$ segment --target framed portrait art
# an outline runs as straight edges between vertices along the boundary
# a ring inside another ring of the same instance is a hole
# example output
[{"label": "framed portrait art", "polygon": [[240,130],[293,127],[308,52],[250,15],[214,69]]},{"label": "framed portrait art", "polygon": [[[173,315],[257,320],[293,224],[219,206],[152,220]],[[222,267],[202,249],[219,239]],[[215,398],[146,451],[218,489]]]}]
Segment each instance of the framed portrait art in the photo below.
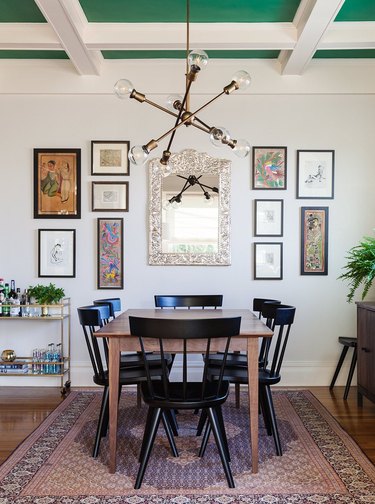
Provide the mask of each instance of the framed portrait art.
[{"label": "framed portrait art", "polygon": [[297,150],[297,199],[333,199],[334,195],[334,150]]},{"label": "framed portrait art", "polygon": [[97,218],[97,238],[98,242],[97,263],[97,289],[122,289],[124,285],[123,256],[123,218]]},{"label": "framed portrait art", "polygon": [[264,243],[256,242],[254,245],[254,280],[281,280],[283,277],[283,243],[279,242],[272,242]]},{"label": "framed portrait art", "polygon": [[92,211],[100,211],[104,210],[109,211],[121,211],[128,212],[128,182],[92,182]]},{"label": "framed portrait art", "polygon": [[129,146],[129,141],[91,141],[91,175],[96,175],[100,176],[105,175],[129,175],[129,162],[128,158]]},{"label": "framed portrait art", "polygon": [[76,251],[76,233],[75,229],[38,229],[38,277],[75,277],[76,273],[76,263],[75,259]]},{"label": "framed portrait art", "polygon": [[266,237],[279,236],[283,236],[283,200],[281,199],[274,200],[270,199],[256,199],[254,202],[254,236],[262,236]]},{"label": "framed portrait art", "polygon": [[34,149],[34,218],[80,218],[81,214],[80,181],[81,171],[81,149],[57,149]]},{"label": "framed portrait art", "polygon": [[252,189],[284,190],[287,186],[287,147],[253,147],[252,182]]},{"label": "framed portrait art", "polygon": [[301,275],[328,275],[328,207],[301,207]]}]

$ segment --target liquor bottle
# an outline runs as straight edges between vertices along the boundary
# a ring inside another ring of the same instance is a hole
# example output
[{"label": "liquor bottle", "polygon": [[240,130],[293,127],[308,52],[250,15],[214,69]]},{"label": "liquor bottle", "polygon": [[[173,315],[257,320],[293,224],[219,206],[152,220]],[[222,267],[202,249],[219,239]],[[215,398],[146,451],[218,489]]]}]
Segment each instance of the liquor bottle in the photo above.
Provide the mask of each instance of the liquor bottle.
[{"label": "liquor bottle", "polygon": [[28,291],[29,290],[25,289],[24,292],[21,297],[21,308],[20,315],[23,317],[29,317],[30,315],[30,307]]},{"label": "liquor bottle", "polygon": [[10,309],[10,316],[15,317],[19,316],[20,306],[19,292],[17,293],[15,286],[15,281],[11,279],[11,288],[9,294],[9,299],[11,304]]},{"label": "liquor bottle", "polygon": [[10,316],[10,309],[9,302],[10,304],[9,295],[9,285],[10,284],[6,283],[4,285],[4,300],[2,308],[2,315],[5,316]]},{"label": "liquor bottle", "polygon": [[5,297],[4,292],[4,279],[2,278],[0,278],[0,318],[3,314],[2,307],[2,305],[4,302]]}]

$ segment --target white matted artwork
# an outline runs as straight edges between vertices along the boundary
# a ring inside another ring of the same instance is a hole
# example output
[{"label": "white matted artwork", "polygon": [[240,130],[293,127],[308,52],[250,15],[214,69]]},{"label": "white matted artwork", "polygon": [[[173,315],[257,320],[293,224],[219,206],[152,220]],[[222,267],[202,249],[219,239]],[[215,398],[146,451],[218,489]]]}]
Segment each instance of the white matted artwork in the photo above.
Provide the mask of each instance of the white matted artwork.
[{"label": "white matted artwork", "polygon": [[283,277],[283,244],[280,242],[274,243],[276,242],[262,243],[258,242],[254,244],[254,279],[259,279],[269,280],[274,279],[281,280]]},{"label": "white matted artwork", "polygon": [[283,200],[281,199],[276,200],[266,199],[256,199],[254,202],[254,236],[283,236]]},{"label": "white matted artwork", "polygon": [[129,162],[128,158],[129,146],[129,141],[91,141],[91,175],[129,175]]},{"label": "white matted artwork", "polygon": [[297,150],[297,199],[333,199],[334,195],[334,150]]},{"label": "white matted artwork", "polygon": [[92,182],[92,211],[124,211],[124,212],[128,211],[128,182]]},{"label": "white matted artwork", "polygon": [[38,277],[75,277],[75,253],[76,249],[75,234],[75,229],[38,229]]}]

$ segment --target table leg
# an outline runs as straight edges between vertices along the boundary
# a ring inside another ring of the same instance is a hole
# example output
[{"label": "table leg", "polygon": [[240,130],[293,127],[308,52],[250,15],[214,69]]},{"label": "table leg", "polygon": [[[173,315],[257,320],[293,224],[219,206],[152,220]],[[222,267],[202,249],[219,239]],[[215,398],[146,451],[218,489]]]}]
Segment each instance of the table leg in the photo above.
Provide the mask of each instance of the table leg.
[{"label": "table leg", "polygon": [[119,379],[120,359],[120,347],[118,338],[109,338],[109,473],[115,473],[116,469],[116,456],[117,434],[118,412]]},{"label": "table leg", "polygon": [[258,473],[258,396],[258,338],[248,338],[247,352],[248,366],[248,379],[249,401],[250,432],[251,442],[252,468],[252,473]]}]

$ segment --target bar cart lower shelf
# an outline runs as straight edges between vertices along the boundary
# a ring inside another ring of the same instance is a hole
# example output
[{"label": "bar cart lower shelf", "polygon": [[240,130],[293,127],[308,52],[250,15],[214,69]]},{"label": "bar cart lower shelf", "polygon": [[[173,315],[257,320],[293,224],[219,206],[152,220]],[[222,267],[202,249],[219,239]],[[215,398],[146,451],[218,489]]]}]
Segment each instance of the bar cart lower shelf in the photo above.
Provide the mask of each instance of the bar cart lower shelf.
[{"label": "bar cart lower shelf", "polygon": [[[51,324],[55,321],[60,328],[58,345],[60,349],[58,358],[46,359],[44,353],[36,359],[36,354],[24,357],[17,356],[15,360],[11,361],[2,361],[0,358],[0,377],[18,377],[55,378],[60,380],[60,386],[61,394],[64,395],[69,391],[71,385],[70,376],[70,298],[64,298],[60,304],[44,305],[30,304],[27,316],[0,317],[0,342],[3,328],[17,322],[28,323],[38,322]],[[36,337],[32,339],[34,345],[42,344],[41,342],[35,343]],[[40,314],[49,312],[46,316]],[[28,330],[30,333],[30,327],[28,326]]]}]

